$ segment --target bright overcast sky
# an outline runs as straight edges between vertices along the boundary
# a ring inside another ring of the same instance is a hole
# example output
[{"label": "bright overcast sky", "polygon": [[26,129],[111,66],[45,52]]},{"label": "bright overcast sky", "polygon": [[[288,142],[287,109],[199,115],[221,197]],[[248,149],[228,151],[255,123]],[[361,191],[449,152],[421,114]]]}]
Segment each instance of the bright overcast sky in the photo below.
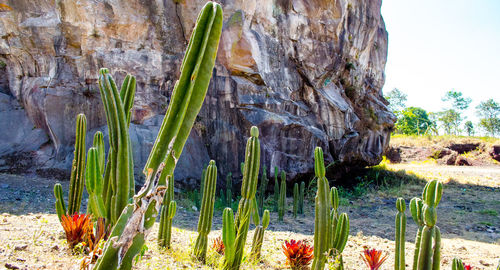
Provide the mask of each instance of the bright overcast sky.
[{"label": "bright overcast sky", "polygon": [[420,0],[416,1],[402,0],[383,0],[382,13],[389,35],[388,61],[386,67],[386,82],[383,89],[384,93],[396,87],[408,95],[407,106],[418,106],[430,111],[439,111],[446,105],[440,100],[446,92],[453,89],[463,92],[465,96],[471,97],[473,101],[467,113],[470,119],[476,122],[475,109],[479,102],[491,98],[500,103],[500,0]]}]

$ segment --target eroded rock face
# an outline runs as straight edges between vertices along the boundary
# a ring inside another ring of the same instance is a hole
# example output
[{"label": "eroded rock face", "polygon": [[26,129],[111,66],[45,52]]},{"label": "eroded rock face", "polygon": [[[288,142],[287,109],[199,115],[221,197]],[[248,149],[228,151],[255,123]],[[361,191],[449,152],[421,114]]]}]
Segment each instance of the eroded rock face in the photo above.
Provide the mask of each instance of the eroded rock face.
[{"label": "eroded rock face", "polygon": [[[215,69],[205,103],[195,125],[196,140],[190,137],[191,147],[217,161],[220,174],[238,173],[250,125],[257,125],[261,132],[262,164],[279,167],[289,173],[290,178],[313,171],[313,147],[323,147],[327,161],[340,160],[347,166],[377,164],[380,160],[395,119],[386,107],[381,91],[384,81],[384,68],[387,56],[387,34],[380,12],[381,1],[313,0],[223,0],[224,26]],[[54,1],[44,0],[9,0],[8,5],[13,9],[0,12],[0,59],[6,63],[10,91],[21,104],[36,127],[43,129],[50,138],[56,159],[64,159],[74,141],[74,117],[81,112],[87,115],[89,130],[105,126],[105,119],[96,83],[99,67],[108,67],[119,82],[128,71],[136,76],[138,84],[133,113],[133,124],[149,130],[146,120],[165,113],[189,36],[204,0],[164,1],[136,0],[123,1],[111,0]],[[134,141],[136,164],[139,169],[147,157],[154,138],[148,134]],[[185,168],[197,168],[205,157],[185,161]]]}]

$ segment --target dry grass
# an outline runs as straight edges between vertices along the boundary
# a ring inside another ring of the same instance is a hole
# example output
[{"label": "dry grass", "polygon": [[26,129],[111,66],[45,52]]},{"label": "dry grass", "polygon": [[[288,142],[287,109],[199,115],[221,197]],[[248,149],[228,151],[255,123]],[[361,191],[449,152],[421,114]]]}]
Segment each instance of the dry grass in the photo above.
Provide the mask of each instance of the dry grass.
[{"label": "dry grass", "polygon": [[463,136],[443,135],[439,136],[421,135],[410,135],[394,134],[396,135],[391,135],[390,144],[396,146],[417,147],[436,146],[445,147],[451,144],[456,143],[481,143],[488,147],[500,144],[500,139],[491,137],[473,137]]}]

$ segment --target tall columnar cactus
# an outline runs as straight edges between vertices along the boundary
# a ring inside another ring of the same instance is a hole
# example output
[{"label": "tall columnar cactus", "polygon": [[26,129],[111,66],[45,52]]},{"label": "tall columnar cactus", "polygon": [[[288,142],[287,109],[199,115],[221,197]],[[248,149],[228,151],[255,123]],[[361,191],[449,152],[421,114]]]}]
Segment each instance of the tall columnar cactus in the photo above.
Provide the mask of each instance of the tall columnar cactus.
[{"label": "tall columnar cactus", "polygon": [[268,185],[267,170],[266,166],[264,165],[261,179],[260,183],[258,200],[259,214],[259,215],[263,215],[264,207],[265,195],[267,188]]},{"label": "tall columnar cactus", "polygon": [[298,183],[296,183],[294,184],[293,193],[293,217],[296,218],[297,216],[298,209],[299,205],[299,187]]},{"label": "tall columnar cactus", "polygon": [[[330,212],[330,218],[331,232],[336,232],[336,230],[339,218],[339,213],[338,209],[339,205],[339,198],[338,191],[336,187],[331,187],[329,196],[330,200],[331,211]],[[335,241],[334,237],[330,237],[330,246],[333,246],[333,242]]]},{"label": "tall columnar cactus", "polygon": [[105,149],[104,140],[102,132],[98,131],[94,134],[93,143],[93,147],[97,148],[98,158],[98,164],[100,171],[100,175],[102,176],[104,175],[105,167]]},{"label": "tall columnar cactus", "polygon": [[227,207],[231,207],[232,201],[232,174],[230,171],[229,173],[226,177],[226,205]]},{"label": "tall columnar cactus", "polygon": [[425,226],[422,213],[423,203],[423,201],[419,198],[413,198],[410,202],[410,211],[412,215],[412,218],[416,224],[417,224],[418,228],[416,235],[415,243],[415,247],[412,270],[416,270],[418,265],[418,261],[421,239],[421,234],[424,227]]},{"label": "tall columnar cactus", "polygon": [[301,182],[300,187],[299,194],[298,211],[299,214],[303,214],[304,212],[304,205],[305,187],[305,182]]},{"label": "tall columnar cactus", "polygon": [[260,259],[262,246],[263,242],[264,234],[265,231],[269,225],[270,219],[270,214],[268,210],[266,208],[263,213],[262,224],[258,225],[256,225],[256,227],[252,243],[252,249],[251,247],[250,257],[255,261],[259,261]]},{"label": "tall columnar cactus", "polygon": [[281,173],[280,191],[279,194],[279,202],[278,215],[278,219],[279,221],[283,221],[284,213],[285,215],[286,203],[286,174],[283,170]]},{"label": "tall columnar cactus", "polygon": [[86,151],[85,146],[85,142],[87,121],[84,114],[79,114],[76,119],[76,123],[74,159],[73,159],[71,172],[68,202],[68,209],[67,207],[68,214],[72,214],[79,213],[81,203],[84,184],[85,162],[85,155]]},{"label": "tall columnar cactus", "polygon": [[425,225],[421,233],[421,240],[418,259],[417,268],[419,270],[440,270],[440,253],[441,237],[439,227],[436,226],[437,216],[436,208],[441,200],[442,194],[442,184],[436,180],[432,181],[428,182],[424,189],[423,196],[423,203],[422,212],[423,220]]},{"label": "tall columnar cactus", "polygon": [[203,195],[197,230],[198,230],[198,235],[194,249],[193,254],[197,259],[201,261],[205,261],[207,249],[208,238],[212,225],[212,221],[214,208],[215,194],[217,178],[217,168],[214,160],[211,160],[206,170],[205,177]]},{"label": "tall columnar cactus", "polygon": [[234,260],[235,252],[235,244],[237,229],[235,226],[233,210],[229,207],[224,209],[223,214],[223,218],[222,222],[223,226],[222,231],[222,237],[224,245],[224,255],[225,265],[229,268],[231,267]]},{"label": "tall columnar cactus", "polygon": [[130,110],[132,106],[135,93],[135,76],[127,75],[124,80],[119,93],[117,86],[108,69],[102,68],[99,72],[99,87],[103,104],[105,109],[109,133],[109,142],[110,146],[106,171],[104,179],[104,190],[108,222],[115,224],[118,218],[134,193],[133,164],[131,150],[131,146],[128,129],[129,127]]},{"label": "tall columnar cactus", "polygon": [[88,202],[89,206],[88,208],[93,215],[97,217],[106,217],[106,210],[104,202],[103,191],[103,181],[101,172],[101,168],[99,166],[100,161],[99,158],[99,151],[96,147],[91,147],[88,152],[85,176],[86,188],[89,195],[89,199]]},{"label": "tall columnar cactus", "polygon": [[[247,142],[245,154],[245,163],[241,191],[241,199],[239,203],[238,210],[233,228],[229,228],[229,222],[225,220],[226,218],[226,209],[224,212],[224,219],[225,223],[223,227],[223,235],[227,239],[234,239],[234,241],[229,240],[226,244],[226,240],[223,239],[226,248],[225,253],[225,258],[224,269],[239,269],[243,257],[243,253],[251,217],[256,192],[260,162],[260,143],[258,138],[259,132],[257,127],[253,126],[250,132],[251,136]],[[234,245],[228,250],[227,245]],[[226,234],[232,234],[232,235],[226,236]]]},{"label": "tall columnar cactus", "polygon": [[398,211],[396,218],[395,225],[396,229],[395,242],[396,247],[395,248],[395,270],[405,270],[405,243],[406,221],[406,213],[405,215],[406,206],[405,202],[403,198],[398,198],[396,202],[396,207]]},{"label": "tall columnar cactus", "polygon": [[[200,195],[203,196],[204,187],[207,169],[206,168],[203,168],[201,177],[200,182]],[[205,167],[205,165],[203,166]]]},{"label": "tall columnar cactus", "polygon": [[274,212],[278,212],[279,208],[279,198],[280,188],[278,180],[279,169],[276,165],[274,168]]},{"label": "tall columnar cactus", "polygon": [[330,237],[333,237],[334,241],[333,240],[332,246],[328,247],[331,249],[333,248],[337,253],[340,257],[341,269],[343,269],[342,257],[342,253],[346,245],[349,233],[349,228],[350,228],[348,215],[346,213],[342,213],[341,215],[340,213],[338,220],[337,225],[334,232],[330,232]]},{"label": "tall columnar cactus", "polygon": [[464,265],[461,259],[457,258],[454,258],[452,262],[452,270],[465,270],[464,267]]},{"label": "tall columnar cactus", "polygon": [[54,195],[56,199],[55,206],[56,210],[59,220],[61,220],[61,218],[63,215],[67,215],[67,212],[63,196],[62,188],[61,184],[58,183],[54,185]]},{"label": "tall columnar cactus", "polygon": [[316,270],[322,270],[326,261],[325,253],[327,252],[329,247],[330,211],[329,186],[328,181],[325,176],[325,169],[324,165],[323,152],[321,148],[317,147],[314,154],[315,162],[314,167],[318,185],[317,193],[315,199],[315,220],[314,243],[314,260],[311,269]]},{"label": "tall columnar cactus", "polygon": [[158,236],[158,244],[160,247],[169,249],[171,241],[171,232],[172,220],[175,215],[176,209],[170,209],[171,201],[175,203],[174,198],[174,183],[173,176],[168,176],[167,181],[168,187],[164,195],[163,202],[164,205],[161,210],[160,216],[160,220]]}]

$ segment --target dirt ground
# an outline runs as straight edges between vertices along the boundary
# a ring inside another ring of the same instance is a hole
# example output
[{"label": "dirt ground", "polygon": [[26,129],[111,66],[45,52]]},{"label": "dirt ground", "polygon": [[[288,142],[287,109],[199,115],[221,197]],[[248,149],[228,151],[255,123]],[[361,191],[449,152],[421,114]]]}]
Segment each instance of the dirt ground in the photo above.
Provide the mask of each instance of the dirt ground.
[{"label": "dirt ground", "polygon": [[[367,269],[359,256],[365,247],[381,249],[389,253],[388,259],[381,269],[392,269],[394,260],[394,232],[395,204],[396,198],[402,196],[408,204],[411,197],[420,196],[425,180],[437,178],[446,183],[443,198],[438,208],[438,225],[441,229],[443,241],[441,254],[443,269],[451,269],[451,259],[456,256],[478,269],[495,269],[500,257],[500,166],[482,167],[456,167],[415,164],[396,164],[387,166],[391,170],[405,170],[422,178],[422,182],[395,187],[373,188],[359,198],[342,200],[341,210],[349,214],[351,226],[350,235],[346,249],[343,253],[346,269]],[[55,180],[29,176],[2,174],[0,178],[0,239],[0,268],[21,269],[78,269],[78,263],[82,256],[73,254],[68,250],[62,228],[55,215],[52,191]],[[213,251],[209,251],[208,266],[192,261],[189,252],[195,241],[198,213],[181,201],[174,219],[172,250],[158,250],[156,243],[158,224],[155,225],[147,243],[148,250],[135,266],[136,269],[215,269],[220,259]],[[306,202],[305,214],[293,219],[291,212],[291,199],[288,197],[290,208],[283,223],[278,223],[276,213],[272,213],[270,227],[266,230],[261,263],[244,262],[243,269],[286,269],[285,258],[281,250],[281,245],[285,239],[308,239],[312,244],[314,225],[314,204],[310,201]],[[407,210],[408,222],[406,238],[406,264],[411,267],[416,227]],[[216,211],[214,215],[214,226],[209,238],[213,239],[221,234],[221,211]],[[246,244],[249,251],[253,233],[252,226]],[[67,190],[69,182],[62,182],[63,190]]]}]

